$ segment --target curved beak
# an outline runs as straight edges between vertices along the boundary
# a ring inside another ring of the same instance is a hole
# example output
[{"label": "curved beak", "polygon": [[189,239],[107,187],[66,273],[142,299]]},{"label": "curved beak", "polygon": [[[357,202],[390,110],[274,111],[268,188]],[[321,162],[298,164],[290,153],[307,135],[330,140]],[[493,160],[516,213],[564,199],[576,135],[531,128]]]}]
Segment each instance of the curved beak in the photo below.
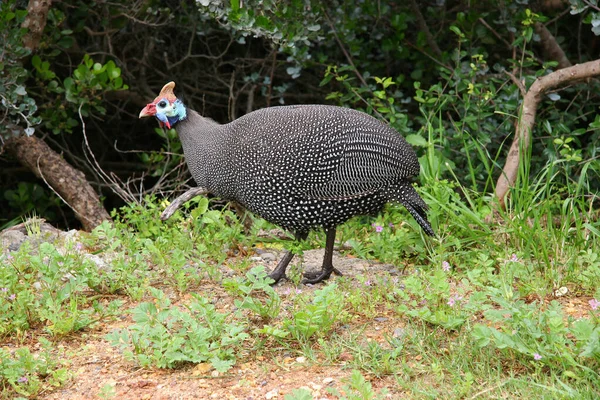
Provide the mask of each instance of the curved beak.
[{"label": "curved beak", "polygon": [[139,115],[139,118],[141,118],[153,116],[156,114],[156,105],[153,103],[149,103],[142,109]]}]

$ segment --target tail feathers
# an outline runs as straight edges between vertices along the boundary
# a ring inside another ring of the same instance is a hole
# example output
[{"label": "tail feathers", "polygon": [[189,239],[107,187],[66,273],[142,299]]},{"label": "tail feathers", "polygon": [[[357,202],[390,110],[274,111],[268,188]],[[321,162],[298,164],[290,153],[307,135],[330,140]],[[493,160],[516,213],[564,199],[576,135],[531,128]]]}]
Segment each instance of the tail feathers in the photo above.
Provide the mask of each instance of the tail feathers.
[{"label": "tail feathers", "polygon": [[427,205],[409,182],[404,182],[400,185],[391,193],[390,199],[400,202],[410,213],[428,235],[435,236],[435,234],[430,224],[427,219]]},{"label": "tail feathers", "polygon": [[404,206],[423,229],[429,236],[435,237],[435,233],[432,228],[428,220],[427,220],[425,211],[420,207],[415,207],[408,203],[402,203]]}]

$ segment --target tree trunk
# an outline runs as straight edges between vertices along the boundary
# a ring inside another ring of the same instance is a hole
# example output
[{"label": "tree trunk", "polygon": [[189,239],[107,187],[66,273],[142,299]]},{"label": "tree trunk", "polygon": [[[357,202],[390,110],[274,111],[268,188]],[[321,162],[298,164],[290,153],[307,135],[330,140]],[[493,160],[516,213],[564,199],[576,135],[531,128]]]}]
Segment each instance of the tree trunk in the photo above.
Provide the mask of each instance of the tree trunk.
[{"label": "tree trunk", "polygon": [[[23,131],[20,135],[7,140],[4,147],[8,153],[15,157],[23,165],[31,170],[37,177],[42,178],[51,189],[66,203],[71,207],[82,224],[84,229],[89,231],[105,220],[110,220],[110,216],[101,204],[99,197],[86,179],[84,174],[73,167],[41,139],[34,136],[28,137]],[[24,45],[34,51],[37,47],[41,38],[50,6],[52,0],[30,0],[28,7],[28,14],[22,25],[28,32],[24,39]]]},{"label": "tree trunk", "polygon": [[33,51],[36,49],[40,41],[46,24],[48,12],[52,2],[51,0],[30,0],[28,7],[28,14],[22,24],[22,28],[27,29],[27,32],[23,38],[23,45]]},{"label": "tree trunk", "polygon": [[86,179],[84,174],[70,165],[57,153],[53,150],[42,140],[34,136],[22,135],[8,140],[5,146],[6,150],[17,158],[21,164],[29,169],[38,177],[43,179],[50,188],[58,194],[73,210],[86,231],[90,231],[104,220],[110,220],[110,216],[100,203],[99,197]]},{"label": "tree trunk", "polygon": [[600,75],[600,60],[595,60],[559,70],[544,76],[538,79],[531,85],[524,98],[514,139],[511,145],[502,173],[498,179],[496,186],[496,196],[501,208],[505,208],[505,200],[509,190],[514,185],[517,177],[520,159],[520,149],[526,151],[531,141],[531,133],[534,126],[538,106],[544,94],[553,89],[580,80]]}]

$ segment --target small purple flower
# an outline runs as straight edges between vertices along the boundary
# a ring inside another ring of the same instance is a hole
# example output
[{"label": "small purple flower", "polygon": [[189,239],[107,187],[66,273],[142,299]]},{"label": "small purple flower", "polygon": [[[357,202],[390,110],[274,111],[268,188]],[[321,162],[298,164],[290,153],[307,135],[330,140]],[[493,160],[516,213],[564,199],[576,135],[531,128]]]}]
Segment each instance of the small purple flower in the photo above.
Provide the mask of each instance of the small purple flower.
[{"label": "small purple flower", "polygon": [[509,261],[511,262],[518,263],[522,261],[517,257],[517,255],[513,253]]},{"label": "small purple flower", "polygon": [[462,296],[455,294],[456,295],[452,295],[447,302],[447,304],[451,307],[453,307],[456,303],[458,301],[462,300]]},{"label": "small purple flower", "polygon": [[533,357],[534,359],[534,360],[538,361],[542,359],[542,356],[538,353],[534,353]]},{"label": "small purple flower", "polygon": [[81,251],[83,247],[84,246],[80,243],[77,243],[76,245],[76,249],[77,251]]},{"label": "small purple flower", "polygon": [[390,228],[394,228],[394,224],[390,222],[388,225]]},{"label": "small purple flower", "polygon": [[289,295],[291,293],[291,289],[289,287],[287,288],[283,291],[284,296],[285,295]]},{"label": "small purple flower", "polygon": [[371,282],[372,281],[368,280],[364,282],[364,285],[367,286],[371,286]]},{"label": "small purple flower", "polygon": [[302,290],[301,289],[297,289],[295,290],[296,294],[301,294],[302,292]]},{"label": "small purple flower", "polygon": [[14,294],[9,295],[8,298],[10,301],[14,301],[16,298],[16,294],[12,293]]},{"label": "small purple flower", "polygon": [[6,259],[10,261],[14,259],[14,257],[9,253],[6,254]]},{"label": "small purple flower", "polygon": [[375,226],[375,230],[377,233],[381,233],[383,230],[383,226],[379,225],[377,225]]},{"label": "small purple flower", "polygon": [[18,378],[17,382],[20,383],[26,383],[28,382],[28,378],[25,376],[21,376],[23,377]]},{"label": "small purple flower", "polygon": [[448,261],[443,261],[442,263],[442,267],[443,271],[447,271],[446,272],[450,271],[451,267]]},{"label": "small purple flower", "polygon": [[589,304],[592,310],[596,310],[598,309],[600,305],[600,301],[599,301],[594,298],[594,299],[589,300]]},{"label": "small purple flower", "polygon": [[2,288],[0,288],[0,292],[6,293],[7,291],[8,293],[8,288],[4,287]]}]

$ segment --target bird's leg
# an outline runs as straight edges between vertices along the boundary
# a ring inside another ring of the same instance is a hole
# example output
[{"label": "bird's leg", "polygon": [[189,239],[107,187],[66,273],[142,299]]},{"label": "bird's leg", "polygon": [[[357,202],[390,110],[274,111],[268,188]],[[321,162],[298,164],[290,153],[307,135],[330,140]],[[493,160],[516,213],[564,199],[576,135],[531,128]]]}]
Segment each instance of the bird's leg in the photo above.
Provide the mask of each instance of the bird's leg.
[{"label": "bird's leg", "polygon": [[294,255],[291,251],[287,251],[274,270],[269,275],[270,278],[274,280],[273,284],[275,284],[283,277],[285,277],[285,272],[288,265],[294,256]]},{"label": "bird's leg", "polygon": [[320,272],[316,273],[305,273],[304,275],[305,279],[301,282],[304,284],[313,284],[318,283],[329,278],[332,272],[342,277],[342,273],[340,271],[333,267],[332,261],[334,242],[335,244],[336,228],[331,229],[327,230],[326,237],[326,242],[325,251],[322,268]]},{"label": "bird's leg", "polygon": [[[287,267],[294,256],[294,253],[290,251],[287,251],[278,264],[274,270],[269,275],[270,278],[274,280],[273,284],[276,284],[281,278],[285,277],[285,274]],[[308,233],[300,233],[296,232],[295,235],[295,240],[300,241],[306,239]]]}]

